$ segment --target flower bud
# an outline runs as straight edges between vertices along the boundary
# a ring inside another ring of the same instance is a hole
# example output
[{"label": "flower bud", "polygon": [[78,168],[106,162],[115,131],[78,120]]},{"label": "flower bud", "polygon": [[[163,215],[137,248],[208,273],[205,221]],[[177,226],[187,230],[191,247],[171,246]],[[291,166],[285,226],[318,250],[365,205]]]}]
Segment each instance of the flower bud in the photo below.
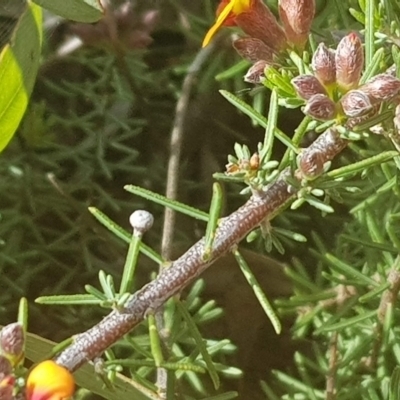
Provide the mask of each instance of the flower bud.
[{"label": "flower bud", "polygon": [[319,94],[326,95],[326,91],[325,89],[315,76],[311,75],[299,75],[291,80],[291,84],[292,83],[299,97],[305,100],[309,100],[313,95]]},{"label": "flower bud", "polygon": [[324,171],[324,166],[323,157],[320,151],[316,149],[306,150],[300,155],[298,163],[299,168],[305,178],[310,179],[314,179],[321,175]]},{"label": "flower bud", "polygon": [[324,43],[320,43],[312,58],[312,62],[311,66],[316,76],[322,84],[328,86],[336,82],[336,74],[335,55],[335,51],[330,49],[326,47]]},{"label": "flower bud", "polygon": [[236,24],[249,36],[255,38],[260,39],[274,51],[277,52],[281,51],[286,45],[286,37],[284,32],[278,23],[274,15],[264,3],[262,0],[252,0],[251,5],[248,10],[237,15],[235,19]]},{"label": "flower bud", "polygon": [[303,110],[305,114],[310,116],[315,119],[325,121],[330,120],[334,118],[336,114],[336,106],[334,102],[330,98],[325,95],[321,94],[316,94],[309,99],[305,106]]},{"label": "flower bud", "polygon": [[265,70],[269,65],[266,61],[262,60],[261,60],[257,62],[252,66],[251,66],[244,77],[245,81],[250,83],[257,84],[264,83],[262,82],[266,79],[265,76]]},{"label": "flower bud", "polygon": [[3,355],[9,359],[12,365],[17,365],[21,360],[23,356],[24,346],[24,333],[22,325],[19,323],[13,323],[3,327],[0,333],[0,345]]},{"label": "flower bud", "polygon": [[343,91],[347,91],[356,87],[358,84],[361,74],[364,62],[364,58],[361,40],[356,33],[350,33],[341,40],[338,45],[335,56],[336,72],[336,82]]},{"label": "flower bud", "polygon": [[302,49],[308,38],[315,12],[315,0],[279,0],[279,14],[284,27],[284,30],[288,41]]},{"label": "flower bud", "polygon": [[349,117],[358,117],[366,114],[370,112],[373,107],[368,95],[363,92],[359,90],[351,90],[342,97],[340,101],[342,108],[345,114]]},{"label": "flower bud", "polygon": [[26,396],[27,400],[61,400],[71,397],[75,389],[75,383],[72,374],[65,368],[51,360],[47,360],[40,363],[31,370],[28,376],[26,384]]},{"label": "flower bud", "polygon": [[268,47],[264,42],[259,39],[247,37],[233,41],[233,46],[239,54],[242,57],[246,59],[252,63],[262,60],[272,63],[274,54],[271,48]]},{"label": "flower bud", "polygon": [[371,80],[364,85],[358,89],[363,92],[368,96],[369,96],[373,103],[377,104],[376,103],[384,101],[389,100],[396,96],[400,93],[400,80],[392,75],[386,74],[379,74],[371,79]]}]

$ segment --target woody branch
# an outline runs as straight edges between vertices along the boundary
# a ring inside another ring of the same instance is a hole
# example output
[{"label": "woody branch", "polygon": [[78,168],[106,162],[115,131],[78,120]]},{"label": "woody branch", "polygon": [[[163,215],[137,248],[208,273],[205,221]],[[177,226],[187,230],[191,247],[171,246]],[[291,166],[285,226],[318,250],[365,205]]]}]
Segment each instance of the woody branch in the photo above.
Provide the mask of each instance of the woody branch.
[{"label": "woody branch", "polygon": [[[69,370],[74,371],[84,364],[102,353],[109,347],[134,328],[150,313],[156,310],[173,295],[178,293],[188,285],[219,258],[229,252],[251,231],[257,227],[263,220],[273,218],[280,209],[296,197],[296,189],[286,182],[291,173],[290,167],[281,172],[276,181],[270,184],[254,195],[240,208],[228,216],[221,219],[216,234],[211,256],[206,262],[203,258],[204,250],[204,238],[195,243],[190,249],[179,258],[171,263],[170,267],[162,271],[157,278],[143,287],[131,296],[122,310],[114,310],[96,325],[84,332],[75,336],[72,344],[56,357],[55,361]],[[300,170],[294,171],[293,177],[300,181],[305,174],[309,177],[311,171],[321,171],[321,165],[331,160],[345,148],[348,143],[333,129],[329,129],[322,134],[307,148],[303,150],[299,162],[299,166],[307,166],[308,171]]]}]

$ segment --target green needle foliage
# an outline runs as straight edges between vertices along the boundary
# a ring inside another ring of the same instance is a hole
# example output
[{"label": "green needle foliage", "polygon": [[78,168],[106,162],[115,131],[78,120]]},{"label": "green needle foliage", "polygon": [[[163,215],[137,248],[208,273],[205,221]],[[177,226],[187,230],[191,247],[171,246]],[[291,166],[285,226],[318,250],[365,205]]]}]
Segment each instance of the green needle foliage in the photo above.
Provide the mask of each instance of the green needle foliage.
[{"label": "green needle foliage", "polygon": [[[177,200],[165,197],[170,131],[176,128],[176,102],[186,95],[184,89],[205,31],[213,23],[215,4],[209,0],[200,5],[171,0],[137,5],[132,15],[123,9],[124,2],[116,2],[111,12],[118,30],[110,35],[104,19],[97,25],[73,24],[66,20],[56,20],[84,44],[66,52],[61,44],[72,39],[60,28],[45,32],[42,61],[28,108],[19,126],[37,71],[20,64],[28,86],[20,89],[25,98],[21,104],[8,102],[0,111],[0,126],[6,133],[0,140],[0,148],[16,133],[0,160],[0,269],[1,273],[0,318],[11,322],[17,315],[24,328],[59,342],[89,328],[111,312],[124,313],[135,292],[175,264],[160,255],[164,208],[177,212],[173,258],[179,257],[193,243],[205,235],[202,262],[215,262],[213,252],[224,217],[234,212],[250,197],[261,200],[275,184],[283,181],[290,196],[244,237],[244,251],[235,244],[231,261],[221,260],[229,271],[222,278],[197,278],[154,310],[148,310],[138,327],[107,348],[84,379],[79,378],[78,399],[96,394],[112,400],[115,389],[130,398],[167,399],[353,399],[400,400],[399,296],[400,286],[399,94],[400,90],[400,5],[394,0],[318,1],[309,37],[301,44],[292,42],[288,31],[281,48],[273,41],[274,58],[257,70],[257,63],[266,57],[255,60],[258,50],[236,47],[245,60],[235,55],[226,34],[214,39],[216,48],[194,81],[186,110]],[[42,5],[64,18],[86,23],[98,20],[103,12],[97,2],[84,1],[66,9],[63,1],[27,3],[38,15]],[[343,76],[337,71],[333,82],[323,77],[315,59],[321,42],[336,52],[336,65],[340,60],[340,46],[351,46],[344,60],[356,58]],[[26,354],[33,362],[75,344],[70,340],[53,349],[44,339],[28,336]],[[147,209],[154,217],[154,226],[144,234],[128,224],[129,215],[136,209]],[[5,37],[0,64],[0,83],[4,86],[5,76],[21,76],[1,62],[22,44]],[[250,302],[240,285],[224,283],[236,270],[256,301]],[[19,17],[6,15],[8,35],[19,38]],[[260,255],[267,253],[281,261],[286,277],[275,277],[272,260]],[[230,339],[233,334],[243,339],[245,357],[234,356],[242,350]],[[344,144],[332,157],[325,154],[332,141]],[[223,306],[233,314],[234,325],[219,304],[223,292],[228,299]],[[264,342],[278,334],[284,338],[265,349]],[[10,120],[4,117],[14,103],[20,107]],[[267,1],[275,15],[284,2]],[[250,254],[258,254],[262,268],[252,265]],[[260,308],[264,319],[247,324]],[[348,105],[345,98],[356,91],[357,101]],[[44,26],[51,26],[51,17],[45,14]],[[249,26],[237,21],[245,35]],[[38,44],[29,41],[28,45],[39,51]],[[330,142],[320,142],[331,131]],[[170,28],[171,22],[179,20],[181,25]],[[284,290],[290,280],[290,294]]]}]

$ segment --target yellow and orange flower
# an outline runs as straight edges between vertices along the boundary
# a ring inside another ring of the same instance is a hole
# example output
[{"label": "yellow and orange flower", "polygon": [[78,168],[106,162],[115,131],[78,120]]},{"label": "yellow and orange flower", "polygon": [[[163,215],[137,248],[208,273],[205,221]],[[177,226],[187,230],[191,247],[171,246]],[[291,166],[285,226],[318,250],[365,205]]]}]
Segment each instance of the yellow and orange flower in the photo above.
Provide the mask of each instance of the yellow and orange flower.
[{"label": "yellow and orange flower", "polygon": [[[251,38],[260,40],[276,54],[278,54],[287,47],[292,47],[302,51],[308,38],[315,11],[315,0],[279,0],[279,13],[282,26],[278,23],[274,15],[266,5],[263,0],[221,0],[217,9],[217,17],[214,25],[210,28],[205,37],[203,43],[203,47],[208,44],[219,29],[223,26],[238,26]],[[247,55],[252,50],[246,51]],[[247,58],[245,53],[244,58]],[[239,51],[242,56],[244,55]]]},{"label": "yellow and orange flower", "polygon": [[75,382],[71,373],[65,368],[51,360],[47,360],[40,363],[32,369],[28,376],[26,386],[26,396],[27,400],[61,400],[70,398],[73,394],[75,389]]},{"label": "yellow and orange flower", "polygon": [[232,26],[237,25],[247,34],[251,37],[262,40],[267,45],[274,51],[280,51],[285,43],[285,34],[272,13],[262,0],[222,0],[219,5],[217,11],[217,20],[207,33],[203,41],[203,48],[209,43],[218,30],[223,26]]},{"label": "yellow and orange flower", "polygon": [[222,0],[219,5],[216,13],[217,19],[213,26],[209,30],[206,35],[203,41],[203,48],[207,45],[218,30],[223,26],[232,26],[236,25],[235,21],[235,17],[242,13],[247,11],[250,9],[252,0]]}]

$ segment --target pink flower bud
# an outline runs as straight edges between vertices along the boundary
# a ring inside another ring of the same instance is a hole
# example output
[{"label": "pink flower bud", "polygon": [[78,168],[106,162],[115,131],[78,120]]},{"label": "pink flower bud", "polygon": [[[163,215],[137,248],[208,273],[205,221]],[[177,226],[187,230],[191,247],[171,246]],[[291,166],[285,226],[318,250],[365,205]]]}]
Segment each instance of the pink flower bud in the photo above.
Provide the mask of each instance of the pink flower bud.
[{"label": "pink flower bud", "polygon": [[18,364],[23,355],[25,337],[22,325],[19,323],[13,323],[3,327],[0,333],[0,345],[3,355],[7,357],[14,366]]},{"label": "pink flower bud", "polygon": [[336,82],[343,91],[347,91],[356,87],[358,84],[361,74],[364,62],[364,58],[361,40],[356,33],[350,33],[341,40],[338,45],[335,56],[336,72]]},{"label": "pink flower bud", "polygon": [[343,110],[345,114],[349,117],[358,117],[364,115],[368,113],[372,110],[372,105],[368,95],[363,92],[359,90],[351,90],[342,97],[340,101]]},{"label": "pink flower bud", "polygon": [[235,21],[238,26],[243,29],[244,32],[251,37],[260,39],[274,51],[277,52],[281,51],[286,45],[286,37],[284,32],[278,23],[274,15],[264,3],[262,0],[252,0],[250,8],[236,16]]},{"label": "pink flower bud", "polygon": [[315,0],[279,0],[279,12],[281,20],[283,24],[285,33],[288,40],[290,42],[296,46],[303,48],[308,38],[315,12]]},{"label": "pink flower bud", "polygon": [[257,62],[252,66],[251,66],[244,77],[245,81],[250,83],[257,84],[264,83],[262,82],[266,79],[265,76],[265,70],[269,65],[266,61],[262,60],[261,60]]},{"label": "pink flower bud", "polygon": [[313,96],[316,94],[326,95],[326,91],[325,89],[315,76],[311,75],[299,75],[291,80],[291,84],[292,83],[299,97],[305,100],[309,100]]},{"label": "pink flower bud", "polygon": [[233,41],[233,46],[239,54],[242,57],[246,59],[252,63],[262,60],[272,63],[274,54],[271,48],[267,46],[264,42],[259,39],[247,37]]},{"label": "pink flower bud", "polygon": [[392,75],[386,74],[379,74],[371,79],[371,80],[364,85],[358,89],[363,92],[368,96],[369,96],[373,103],[377,104],[376,103],[384,101],[389,100],[396,96],[400,93],[400,80]]},{"label": "pink flower bud", "polygon": [[321,153],[318,149],[315,149],[311,151],[307,149],[304,153],[300,155],[298,163],[300,170],[305,178],[310,179],[314,179],[321,175],[324,171],[324,164],[323,157]]},{"label": "pink flower bud", "polygon": [[303,110],[305,114],[310,116],[315,119],[325,121],[330,120],[334,118],[336,114],[336,106],[334,102],[330,98],[325,95],[321,94],[316,94],[310,98],[306,104]]},{"label": "pink flower bud", "polygon": [[336,74],[335,55],[335,51],[332,50],[326,47],[324,43],[320,43],[312,58],[312,68],[316,76],[323,85],[330,85],[336,82]]}]

